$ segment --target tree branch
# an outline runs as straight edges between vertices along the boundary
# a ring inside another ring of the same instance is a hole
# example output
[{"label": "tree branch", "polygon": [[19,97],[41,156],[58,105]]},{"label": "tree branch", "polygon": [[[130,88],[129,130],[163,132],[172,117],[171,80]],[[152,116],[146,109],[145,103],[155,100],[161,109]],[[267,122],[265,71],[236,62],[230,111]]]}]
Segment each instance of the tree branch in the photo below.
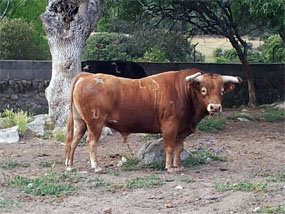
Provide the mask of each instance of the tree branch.
[{"label": "tree branch", "polygon": [[8,11],[10,4],[10,0],[8,0],[6,8],[3,13],[1,17],[0,18],[0,23],[6,15]]}]

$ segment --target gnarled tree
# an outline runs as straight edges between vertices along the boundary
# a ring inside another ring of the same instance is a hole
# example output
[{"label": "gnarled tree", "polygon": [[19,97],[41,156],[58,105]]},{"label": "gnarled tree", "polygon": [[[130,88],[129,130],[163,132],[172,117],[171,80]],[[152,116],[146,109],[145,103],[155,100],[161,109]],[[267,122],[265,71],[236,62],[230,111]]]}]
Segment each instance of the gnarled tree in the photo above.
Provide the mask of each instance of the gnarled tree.
[{"label": "gnarled tree", "polygon": [[48,36],[48,40],[52,59],[52,75],[49,87],[46,90],[46,97],[48,101],[49,109],[49,115],[52,120],[55,121],[57,127],[64,126],[68,113],[70,92],[70,87],[73,77],[81,71],[81,53],[87,38],[95,27],[101,15],[101,0],[49,0],[49,3],[44,14],[41,15],[44,28]]}]

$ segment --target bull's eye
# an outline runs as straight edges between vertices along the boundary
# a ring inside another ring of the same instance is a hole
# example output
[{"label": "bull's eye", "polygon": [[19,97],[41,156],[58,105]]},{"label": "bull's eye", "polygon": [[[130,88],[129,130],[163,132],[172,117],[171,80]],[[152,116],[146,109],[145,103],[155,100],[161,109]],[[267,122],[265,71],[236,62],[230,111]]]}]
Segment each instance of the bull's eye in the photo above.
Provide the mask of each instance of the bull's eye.
[{"label": "bull's eye", "polygon": [[207,93],[207,88],[206,87],[202,87],[201,92],[204,97]]},{"label": "bull's eye", "polygon": [[224,88],[222,88],[221,91],[221,95],[225,94],[224,93]]}]

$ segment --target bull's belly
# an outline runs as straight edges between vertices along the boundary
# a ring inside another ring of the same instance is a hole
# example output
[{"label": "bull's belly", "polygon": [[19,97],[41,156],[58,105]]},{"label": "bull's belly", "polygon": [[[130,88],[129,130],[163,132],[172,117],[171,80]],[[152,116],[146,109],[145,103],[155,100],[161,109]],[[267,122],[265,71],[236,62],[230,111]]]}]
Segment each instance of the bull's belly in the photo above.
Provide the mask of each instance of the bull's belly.
[{"label": "bull's belly", "polygon": [[161,131],[159,126],[157,122],[142,123],[138,121],[124,121],[108,120],[105,125],[110,128],[111,128],[121,133],[160,133]]}]

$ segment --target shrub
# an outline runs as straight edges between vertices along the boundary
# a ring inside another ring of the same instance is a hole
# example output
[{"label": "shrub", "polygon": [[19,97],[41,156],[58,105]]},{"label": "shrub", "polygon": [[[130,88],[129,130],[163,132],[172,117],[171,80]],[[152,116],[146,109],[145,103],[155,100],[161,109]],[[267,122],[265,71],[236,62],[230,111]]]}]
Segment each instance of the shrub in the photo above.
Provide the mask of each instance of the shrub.
[{"label": "shrub", "polygon": [[127,44],[128,38],[127,36],[123,34],[113,33],[101,32],[103,33],[97,33],[92,35],[87,39],[86,44],[83,51],[82,58],[84,60],[130,60],[131,58],[127,50]]},{"label": "shrub", "polygon": [[48,59],[50,58],[48,45],[46,40],[37,33],[32,23],[28,23],[21,19],[13,19],[9,20],[4,18],[0,23],[0,59],[4,59],[9,60],[9,59],[18,60],[37,60]]},{"label": "shrub", "polygon": [[[280,36],[276,35],[273,35],[269,37],[265,42],[259,49],[261,50],[261,53],[267,63],[275,62],[279,62],[284,63],[285,61],[285,46]],[[274,60],[273,58],[274,56]]]},{"label": "shrub", "polygon": [[13,125],[17,125],[19,129],[19,133],[22,134],[24,134],[27,128],[26,127],[27,123],[32,121],[32,117],[28,115],[28,113],[21,110],[17,112],[12,111],[14,110],[9,110],[7,109],[1,114],[1,118],[2,117],[12,120]]}]

